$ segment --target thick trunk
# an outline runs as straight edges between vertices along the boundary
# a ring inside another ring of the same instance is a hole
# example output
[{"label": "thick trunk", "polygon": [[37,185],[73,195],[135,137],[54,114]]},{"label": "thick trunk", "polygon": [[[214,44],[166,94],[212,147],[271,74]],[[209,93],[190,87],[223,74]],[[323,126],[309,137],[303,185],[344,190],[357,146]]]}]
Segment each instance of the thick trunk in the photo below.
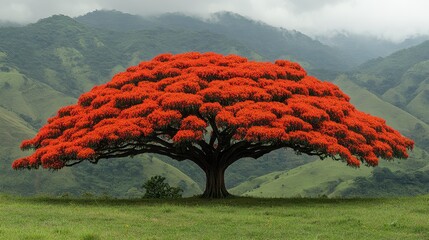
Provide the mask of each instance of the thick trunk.
[{"label": "thick trunk", "polygon": [[224,173],[226,169],[227,166],[219,166],[215,165],[217,166],[211,166],[207,169],[204,170],[206,175],[206,188],[202,196],[204,198],[224,198],[230,196],[225,186]]}]

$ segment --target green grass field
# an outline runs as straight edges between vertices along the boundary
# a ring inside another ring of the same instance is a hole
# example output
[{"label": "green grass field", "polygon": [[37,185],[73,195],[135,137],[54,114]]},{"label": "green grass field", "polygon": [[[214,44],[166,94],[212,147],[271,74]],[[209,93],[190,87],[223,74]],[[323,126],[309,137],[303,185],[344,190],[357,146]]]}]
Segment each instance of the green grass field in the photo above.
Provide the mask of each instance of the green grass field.
[{"label": "green grass field", "polygon": [[114,200],[90,199],[26,198],[0,196],[0,239],[201,239],[429,239],[429,196],[383,199],[269,199],[253,198],[233,198],[221,200],[206,200],[197,198],[170,200]]}]

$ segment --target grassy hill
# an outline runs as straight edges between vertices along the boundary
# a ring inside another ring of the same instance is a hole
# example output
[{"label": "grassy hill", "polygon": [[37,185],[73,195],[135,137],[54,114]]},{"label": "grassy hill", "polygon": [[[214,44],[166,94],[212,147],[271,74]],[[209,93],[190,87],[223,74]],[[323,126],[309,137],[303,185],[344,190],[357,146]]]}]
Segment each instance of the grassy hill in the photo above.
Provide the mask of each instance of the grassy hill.
[{"label": "grassy hill", "polygon": [[429,41],[410,48],[399,51],[387,57],[373,60],[364,64],[354,73],[350,74],[349,78],[358,85],[365,88],[379,96],[384,100],[397,106],[412,114],[428,124],[429,122],[429,112],[426,107],[429,103],[429,73],[428,69],[429,65]]},{"label": "grassy hill", "polygon": [[2,141],[2,144],[0,146],[0,153],[4,154],[6,151],[16,153],[19,151],[15,140],[27,138],[35,134],[35,132],[29,124],[29,123],[20,118],[17,114],[0,106],[0,138],[8,141]]},{"label": "grassy hill", "polygon": [[3,67],[3,71],[0,71],[0,105],[5,108],[16,113],[20,118],[28,123],[35,128],[39,128],[45,120],[55,114],[59,107],[75,103],[77,99],[60,92],[54,89],[48,85],[42,82],[36,81],[19,72],[15,69],[10,67]]},{"label": "grassy hill", "polygon": [[[413,176],[417,173],[428,174],[427,152],[420,149],[415,149],[409,159],[390,162],[382,161],[377,168],[372,168],[364,166],[357,169],[349,167],[344,163],[327,159],[323,161],[317,160],[312,162],[287,171],[278,171],[255,178],[245,182],[231,189],[232,193],[237,195],[257,197],[318,197],[322,196],[333,197],[380,196],[409,195],[424,194],[428,192],[429,177],[424,179],[420,182]],[[381,172],[387,170],[392,176],[396,176],[396,181],[382,181]],[[405,178],[409,182],[402,182]],[[365,185],[359,184],[366,181]]]},{"label": "grassy hill", "polygon": [[[378,97],[376,94],[365,88],[361,87],[344,75],[341,75],[335,79],[334,83],[338,85],[341,89],[351,97],[351,103],[361,110],[376,116],[384,118],[388,124],[398,130],[406,136],[410,137],[415,141],[417,145],[429,152],[429,125],[421,119],[402,109],[390,103],[383,100],[382,97]],[[420,106],[424,108],[424,105]]]}]

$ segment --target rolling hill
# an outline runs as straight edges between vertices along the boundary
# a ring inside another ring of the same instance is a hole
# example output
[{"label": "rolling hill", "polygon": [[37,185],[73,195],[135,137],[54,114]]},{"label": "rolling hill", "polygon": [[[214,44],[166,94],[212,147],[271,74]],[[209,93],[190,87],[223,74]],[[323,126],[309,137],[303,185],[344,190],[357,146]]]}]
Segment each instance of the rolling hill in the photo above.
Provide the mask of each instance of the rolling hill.
[{"label": "rolling hill", "polygon": [[359,67],[357,70],[349,75],[350,80],[376,94],[386,101],[395,105],[417,117],[426,123],[429,123],[429,111],[426,109],[429,104],[429,40],[416,46],[399,51],[385,58],[379,58],[368,62]]}]

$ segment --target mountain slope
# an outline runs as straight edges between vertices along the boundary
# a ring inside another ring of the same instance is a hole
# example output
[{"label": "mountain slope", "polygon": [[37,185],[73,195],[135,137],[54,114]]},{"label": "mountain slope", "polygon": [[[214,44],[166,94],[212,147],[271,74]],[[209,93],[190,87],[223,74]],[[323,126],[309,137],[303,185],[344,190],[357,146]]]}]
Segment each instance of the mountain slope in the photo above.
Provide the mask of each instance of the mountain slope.
[{"label": "mountain slope", "polygon": [[[238,195],[260,197],[318,197],[322,196],[333,197],[379,196],[387,196],[417,194],[423,194],[429,192],[429,188],[424,188],[415,181],[415,186],[407,177],[417,174],[424,174],[429,165],[427,161],[427,152],[417,148],[411,155],[409,159],[390,162],[382,161],[378,167],[372,168],[363,166],[358,169],[349,167],[344,163],[327,159],[323,161],[315,161],[287,171],[280,171],[267,174],[243,183],[231,189],[231,192]],[[387,172],[397,179],[393,182],[384,182],[385,186],[381,184],[383,177],[380,178],[380,172]],[[413,189],[410,192],[410,186],[416,188],[420,187],[420,191]],[[391,191],[382,191],[378,189],[383,187]],[[426,184],[429,183],[429,178],[424,180]],[[361,184],[362,180],[366,182],[366,186]]]},{"label": "mountain slope", "polygon": [[378,95],[384,100],[393,104],[405,110],[419,118],[424,122],[429,123],[429,112],[426,107],[429,103],[429,40],[419,45],[399,51],[385,58],[381,58],[370,61],[364,64],[355,72],[350,74],[349,78],[360,86],[365,88]]},{"label": "mountain slope", "polygon": [[[346,59],[338,51],[323,44],[297,31],[290,31],[285,29],[272,27],[264,23],[255,21],[234,13],[228,12],[221,12],[213,14],[209,20],[205,20],[178,13],[172,13],[149,17],[142,17],[125,14],[115,11],[96,11],[77,18],[75,20],[94,27],[118,31],[139,30],[167,29],[171,30],[209,32],[237,41],[254,50],[265,58],[270,60],[287,58],[299,62],[309,70],[314,69],[328,69],[337,71],[346,69],[350,67],[347,63]],[[113,24],[112,21],[106,19],[114,19]]]},{"label": "mountain slope", "polygon": [[395,42],[388,40],[377,38],[379,37],[358,34],[354,34],[346,32],[339,32],[329,36],[317,36],[316,39],[325,44],[339,50],[345,54],[351,63],[357,66],[371,59],[381,57],[385,57],[397,51],[417,45],[429,39],[429,36],[419,36],[411,37],[400,42]]},{"label": "mountain slope", "polygon": [[[66,16],[58,15],[37,22],[24,27],[12,28],[7,28],[0,30],[0,50],[7,55],[2,59],[10,66],[17,69],[23,74],[35,80],[45,83],[58,91],[68,95],[76,96],[83,91],[87,90],[95,84],[101,83],[100,75],[105,76],[110,73],[107,69],[112,69],[115,65],[107,60],[120,57],[104,45],[97,37],[92,30],[72,19]],[[105,61],[98,61],[98,59],[105,59]],[[92,67],[88,66],[92,63]]]},{"label": "mountain slope", "polygon": [[403,134],[415,140],[417,145],[420,146],[427,151],[429,151],[429,125],[418,118],[402,109],[382,100],[374,94],[364,88],[361,87],[356,84],[345,75],[341,75],[333,82],[336,84],[346,93],[351,97],[351,103],[356,106],[360,110],[385,119],[388,124],[398,130]]},{"label": "mountain slope", "polygon": [[30,124],[35,128],[39,128],[43,122],[45,122],[47,118],[52,116],[59,107],[77,102],[75,98],[68,96],[63,93],[57,91],[44,83],[33,80],[26,77],[15,69],[8,67],[4,67],[0,69],[0,105],[7,109],[9,109],[14,112]]},{"label": "mountain slope", "polygon": [[[0,106],[0,139],[2,139],[0,146],[0,154],[5,156],[12,155],[16,156],[17,153],[20,152],[18,148],[19,145],[16,145],[18,140],[27,138],[35,134],[35,132],[29,124],[21,118],[15,113]],[[2,166],[5,163],[1,163]]]}]

